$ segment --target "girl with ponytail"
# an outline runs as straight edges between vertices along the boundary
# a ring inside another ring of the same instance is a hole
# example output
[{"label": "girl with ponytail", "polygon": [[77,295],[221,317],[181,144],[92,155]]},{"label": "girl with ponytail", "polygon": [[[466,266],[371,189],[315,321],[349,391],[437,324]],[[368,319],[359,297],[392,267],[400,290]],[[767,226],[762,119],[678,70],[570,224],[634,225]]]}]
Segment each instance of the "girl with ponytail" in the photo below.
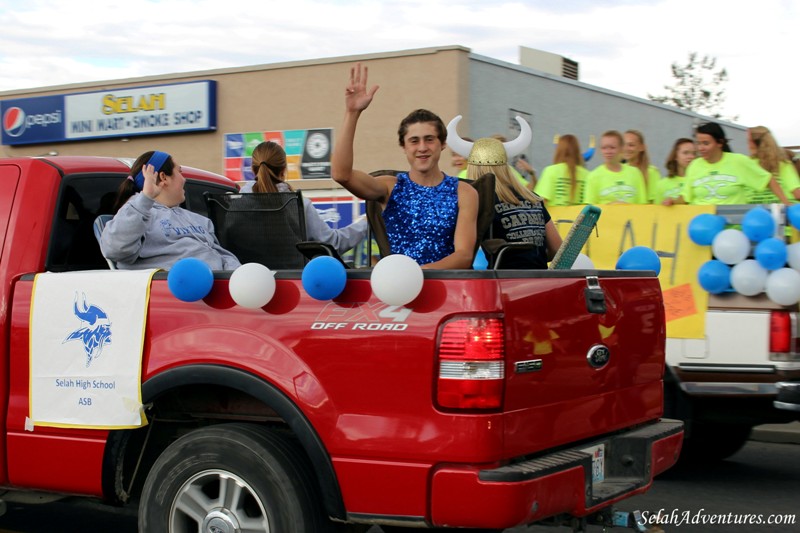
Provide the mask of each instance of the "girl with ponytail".
[{"label": "girl with ponytail", "polygon": [[[241,188],[241,192],[250,193],[266,193],[292,191],[291,186],[286,182],[287,166],[287,160],[285,151],[279,144],[271,141],[261,142],[252,152],[252,171],[256,177],[255,181],[247,183]],[[304,196],[303,200],[306,226],[306,234],[308,239],[331,244],[341,255],[352,248],[366,237],[368,226],[367,221],[363,217],[348,226],[338,229],[332,229],[321,217],[311,201]]]}]

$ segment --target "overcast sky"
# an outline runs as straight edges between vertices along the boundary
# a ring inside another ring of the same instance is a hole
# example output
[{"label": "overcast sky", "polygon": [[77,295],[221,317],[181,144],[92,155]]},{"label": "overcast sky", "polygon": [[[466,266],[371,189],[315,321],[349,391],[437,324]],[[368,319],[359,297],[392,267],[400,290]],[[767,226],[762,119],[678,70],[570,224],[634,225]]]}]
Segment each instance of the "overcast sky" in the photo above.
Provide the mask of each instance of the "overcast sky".
[{"label": "overcast sky", "polygon": [[782,145],[800,145],[800,114],[796,107],[800,66],[793,63],[800,43],[800,2],[789,0],[561,0],[508,2],[485,0],[409,0],[385,2],[370,0],[91,0],[0,0],[0,91],[210,69],[459,44],[488,57],[517,64],[521,45],[561,55],[580,63],[580,81],[643,98],[649,94],[664,94],[663,85],[672,83],[669,66],[674,62],[684,63],[691,51],[717,58],[717,66],[726,68],[729,76],[724,116],[738,115],[738,123],[748,126],[761,125],[769,127]]}]

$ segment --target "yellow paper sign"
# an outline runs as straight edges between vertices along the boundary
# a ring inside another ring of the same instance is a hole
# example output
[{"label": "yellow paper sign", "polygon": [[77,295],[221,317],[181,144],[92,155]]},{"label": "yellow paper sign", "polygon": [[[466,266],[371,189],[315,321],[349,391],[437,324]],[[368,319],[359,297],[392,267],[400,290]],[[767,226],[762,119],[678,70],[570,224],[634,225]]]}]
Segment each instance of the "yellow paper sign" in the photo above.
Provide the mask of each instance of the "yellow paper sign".
[{"label": "yellow paper sign", "polygon": [[[603,205],[596,232],[588,240],[583,251],[598,269],[614,269],[621,254],[634,246],[645,246],[655,250],[661,261],[660,281],[664,298],[667,323],[667,336],[678,338],[704,338],[705,314],[708,302],[708,294],[697,282],[697,273],[701,265],[711,259],[711,246],[699,246],[689,239],[687,229],[694,216],[705,213],[715,214],[715,206],[607,205]],[[582,206],[548,207],[552,219],[561,235],[565,236]]]}]

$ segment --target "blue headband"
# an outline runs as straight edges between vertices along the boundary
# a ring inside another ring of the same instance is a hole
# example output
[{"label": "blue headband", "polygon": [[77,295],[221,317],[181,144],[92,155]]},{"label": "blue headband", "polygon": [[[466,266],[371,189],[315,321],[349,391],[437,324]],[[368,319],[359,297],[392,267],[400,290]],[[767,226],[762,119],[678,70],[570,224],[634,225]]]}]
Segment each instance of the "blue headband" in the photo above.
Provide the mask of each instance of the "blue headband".
[{"label": "blue headband", "polygon": [[[165,152],[155,151],[146,164],[142,168],[152,164],[157,174],[160,171],[164,164],[171,156]],[[144,180],[143,170],[140,170],[135,177],[134,180],[136,187],[139,191],[143,190]]]}]

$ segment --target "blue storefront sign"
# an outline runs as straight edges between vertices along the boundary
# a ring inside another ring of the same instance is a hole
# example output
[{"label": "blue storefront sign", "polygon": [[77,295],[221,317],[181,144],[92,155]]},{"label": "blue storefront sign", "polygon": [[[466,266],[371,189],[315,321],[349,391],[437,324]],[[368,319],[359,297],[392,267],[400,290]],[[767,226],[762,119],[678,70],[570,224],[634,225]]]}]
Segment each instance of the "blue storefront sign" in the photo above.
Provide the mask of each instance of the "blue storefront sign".
[{"label": "blue storefront sign", "polygon": [[2,119],[2,145],[16,145],[72,141],[116,137],[125,137],[197,131],[215,130],[217,125],[216,108],[216,82],[211,80],[167,85],[126,88],[107,91],[14,99],[0,101],[0,115]]}]

